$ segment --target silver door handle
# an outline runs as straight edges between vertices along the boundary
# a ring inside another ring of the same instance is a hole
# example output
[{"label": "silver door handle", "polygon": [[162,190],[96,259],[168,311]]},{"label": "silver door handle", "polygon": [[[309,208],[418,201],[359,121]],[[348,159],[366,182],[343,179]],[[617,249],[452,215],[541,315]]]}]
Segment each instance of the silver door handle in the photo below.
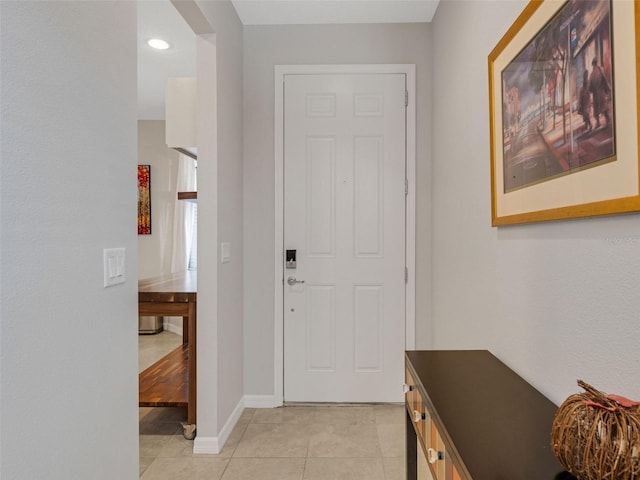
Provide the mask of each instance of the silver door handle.
[{"label": "silver door handle", "polygon": [[299,283],[305,283],[305,281],[303,280],[298,280],[293,276],[289,276],[287,279],[287,281],[288,285],[292,286]]}]

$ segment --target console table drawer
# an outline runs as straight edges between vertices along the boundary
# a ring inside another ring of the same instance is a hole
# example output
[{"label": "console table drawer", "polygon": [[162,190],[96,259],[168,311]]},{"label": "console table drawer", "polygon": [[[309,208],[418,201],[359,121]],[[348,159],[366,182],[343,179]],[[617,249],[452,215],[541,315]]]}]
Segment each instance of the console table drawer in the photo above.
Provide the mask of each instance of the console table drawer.
[{"label": "console table drawer", "polygon": [[424,425],[428,423],[422,398],[417,385],[407,368],[405,372],[406,405],[408,413],[412,421],[418,435],[422,439],[424,439],[425,432],[428,432],[428,427]]},{"label": "console table drawer", "polygon": [[431,421],[430,438],[430,442],[426,443],[426,457],[434,476],[434,480],[453,480],[452,463],[451,458],[444,443],[435,423],[436,422]]},{"label": "console table drawer", "polygon": [[453,467],[451,459],[447,453],[446,447],[436,425],[428,408],[423,400],[423,395],[421,392],[421,387],[414,379],[408,368],[405,370],[406,392],[406,404],[408,413],[411,419],[417,436],[420,440],[419,444],[429,465],[432,474],[435,480],[453,480]]},{"label": "console table drawer", "polygon": [[553,455],[550,444],[551,427],[557,407],[514,372],[487,351],[408,351],[406,355],[405,379],[407,418],[407,480],[417,479],[417,450],[423,450],[434,480],[489,480],[501,478],[512,480],[576,480],[563,470]]}]

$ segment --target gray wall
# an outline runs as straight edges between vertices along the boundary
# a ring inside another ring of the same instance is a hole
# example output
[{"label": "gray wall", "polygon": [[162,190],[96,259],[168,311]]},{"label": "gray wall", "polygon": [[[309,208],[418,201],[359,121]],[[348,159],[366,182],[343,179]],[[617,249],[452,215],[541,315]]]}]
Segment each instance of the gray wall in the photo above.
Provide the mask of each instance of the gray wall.
[{"label": "gray wall", "polygon": [[161,120],[138,120],[138,164],[146,164],[151,165],[151,189],[152,231],[151,235],[138,235],[138,278],[147,278],[170,273],[173,243],[174,213],[177,192],[176,187],[179,153],[167,147],[165,140],[165,122]]},{"label": "gray wall", "polygon": [[[138,477],[137,340],[136,121],[136,19],[135,2],[11,2],[1,1],[1,89],[0,244],[2,263],[0,274],[0,477],[5,480],[40,479],[133,479]],[[127,283],[103,289],[103,248],[125,247]]]},{"label": "gray wall", "polygon": [[[138,279],[155,277],[164,274],[171,273],[174,231],[174,212],[177,194],[176,185],[179,161],[179,153],[175,150],[167,147],[165,139],[165,120],[138,120],[138,164],[147,164],[151,166],[151,209],[152,231],[151,235],[138,235]],[[181,317],[172,317],[164,316],[164,328],[177,334],[182,334],[183,328],[183,321]]]},{"label": "gray wall", "polygon": [[[428,313],[429,301],[430,183],[430,127],[428,114],[431,102],[428,67],[430,58],[430,27],[426,24],[381,24],[365,25],[244,26],[244,142],[245,300],[245,393],[249,395],[273,395],[274,375],[274,281],[275,245],[274,218],[274,66],[290,64],[348,64],[407,63],[417,65],[417,242],[418,246],[417,285],[418,295],[417,316],[422,319]],[[418,344],[424,344],[428,338],[427,326],[421,323],[417,328]]]},{"label": "gray wall", "polygon": [[[225,1],[198,1],[199,6],[215,33],[217,80],[217,152],[214,159],[205,157],[199,160],[198,175],[199,200],[198,319],[200,327],[207,328],[207,338],[198,339],[199,350],[198,395],[199,434],[216,437],[243,398],[244,391],[243,298],[243,183],[242,179],[243,163],[242,109],[243,49],[242,26],[231,2]],[[231,262],[223,264],[218,261],[221,242],[231,243]],[[200,391],[205,387],[208,394],[209,401],[202,403]],[[201,419],[209,426],[215,425],[215,431],[200,429]],[[208,161],[216,161],[212,166]]]},{"label": "gray wall", "polygon": [[490,197],[487,56],[526,5],[525,1],[443,1],[432,24],[433,56],[433,303],[432,318],[433,346],[437,348],[488,348],[557,403],[578,390],[576,379],[582,379],[603,390],[640,398],[640,386],[637,381],[637,367],[640,363],[640,327],[638,322],[640,271],[640,217],[634,215],[495,228],[491,227]]}]

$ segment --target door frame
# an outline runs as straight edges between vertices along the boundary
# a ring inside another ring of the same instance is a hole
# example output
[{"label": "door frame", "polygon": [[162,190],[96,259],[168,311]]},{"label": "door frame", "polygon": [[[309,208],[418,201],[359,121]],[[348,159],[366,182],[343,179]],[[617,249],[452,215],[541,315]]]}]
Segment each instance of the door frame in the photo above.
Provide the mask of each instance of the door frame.
[{"label": "door frame", "polygon": [[405,293],[405,349],[410,350],[415,349],[415,270],[416,248],[415,235],[416,223],[416,84],[414,64],[356,64],[352,65],[275,65],[274,149],[275,169],[275,233],[274,304],[274,389],[273,406],[282,406],[284,401],[284,240],[284,80],[286,75],[340,74],[405,74],[408,97],[406,113],[406,176],[408,184],[406,199],[405,252],[407,272],[408,272]]}]

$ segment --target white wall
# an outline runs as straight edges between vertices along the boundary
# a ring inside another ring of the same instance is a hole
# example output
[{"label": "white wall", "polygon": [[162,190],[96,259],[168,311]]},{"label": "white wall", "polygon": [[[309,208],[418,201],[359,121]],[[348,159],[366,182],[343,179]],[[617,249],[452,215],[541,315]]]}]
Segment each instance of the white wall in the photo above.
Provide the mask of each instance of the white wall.
[{"label": "white wall", "polygon": [[218,271],[218,384],[219,388],[218,409],[220,428],[244,396],[244,307],[245,301],[243,293],[244,271],[243,176],[243,62],[243,49],[242,26],[233,6],[229,1],[207,3],[212,6],[204,11],[212,21],[216,31],[217,60],[218,158],[217,186],[218,190],[218,242],[215,249],[220,253],[220,243],[230,243],[231,259],[229,263],[219,264]]},{"label": "white wall", "polygon": [[[1,109],[0,242],[2,265],[0,273],[0,420],[1,424],[0,475],[4,480],[41,479],[133,479],[138,477],[137,346],[136,127],[136,19],[135,2],[0,2],[1,20]],[[126,247],[126,284],[103,289],[102,250],[111,247]]]},{"label": "white wall", "polygon": [[138,235],[138,278],[147,278],[170,273],[173,241],[174,217],[174,210],[177,194],[176,187],[179,153],[167,147],[165,140],[165,122],[161,120],[138,120],[138,164],[146,164],[151,165],[151,190],[152,226],[151,235]]},{"label": "white wall", "polygon": [[[428,116],[431,101],[428,68],[430,57],[430,27],[426,24],[246,26],[244,27],[244,139],[245,297],[245,392],[250,395],[273,395],[274,381],[274,266],[275,260],[274,203],[274,66],[280,64],[373,64],[378,63],[417,64],[417,238],[418,250],[417,281],[418,297],[417,314],[419,318],[425,315],[429,304],[429,275],[430,209],[429,205],[430,163],[429,147],[430,131]],[[417,338],[426,338],[427,334],[422,324],[417,327]]]},{"label": "white wall", "polygon": [[487,348],[526,378],[557,404],[579,389],[575,380],[582,379],[603,390],[640,399],[640,386],[637,381],[637,367],[640,363],[640,327],[638,322],[640,271],[640,217],[633,215],[494,228],[490,226],[490,196],[487,56],[528,2],[522,1],[443,1],[440,5],[433,23],[433,237],[432,348]]},{"label": "white wall", "polygon": [[[238,406],[242,407],[244,370],[243,319],[243,232],[242,209],[243,196],[242,169],[242,26],[232,5],[228,0],[213,2],[202,0],[181,11],[196,33],[215,32],[214,36],[198,39],[198,96],[206,102],[208,111],[217,111],[217,118],[209,119],[200,104],[198,139],[198,239],[199,243],[198,294],[198,438],[223,440],[221,432]],[[231,243],[231,262],[223,264],[218,263],[221,242]],[[213,88],[217,95],[214,99],[202,88]],[[216,77],[202,86],[201,78],[208,78],[212,73]],[[203,59],[202,55],[210,55],[210,59]]]},{"label": "white wall", "polygon": [[[174,231],[174,212],[177,195],[177,180],[179,160],[179,153],[175,150],[167,147],[165,137],[165,120],[138,120],[138,164],[146,164],[151,165],[151,220],[152,224],[151,235],[138,235],[138,278],[143,279],[171,273]],[[181,317],[172,317],[164,316],[164,328],[181,336],[183,329],[183,321]]]}]

